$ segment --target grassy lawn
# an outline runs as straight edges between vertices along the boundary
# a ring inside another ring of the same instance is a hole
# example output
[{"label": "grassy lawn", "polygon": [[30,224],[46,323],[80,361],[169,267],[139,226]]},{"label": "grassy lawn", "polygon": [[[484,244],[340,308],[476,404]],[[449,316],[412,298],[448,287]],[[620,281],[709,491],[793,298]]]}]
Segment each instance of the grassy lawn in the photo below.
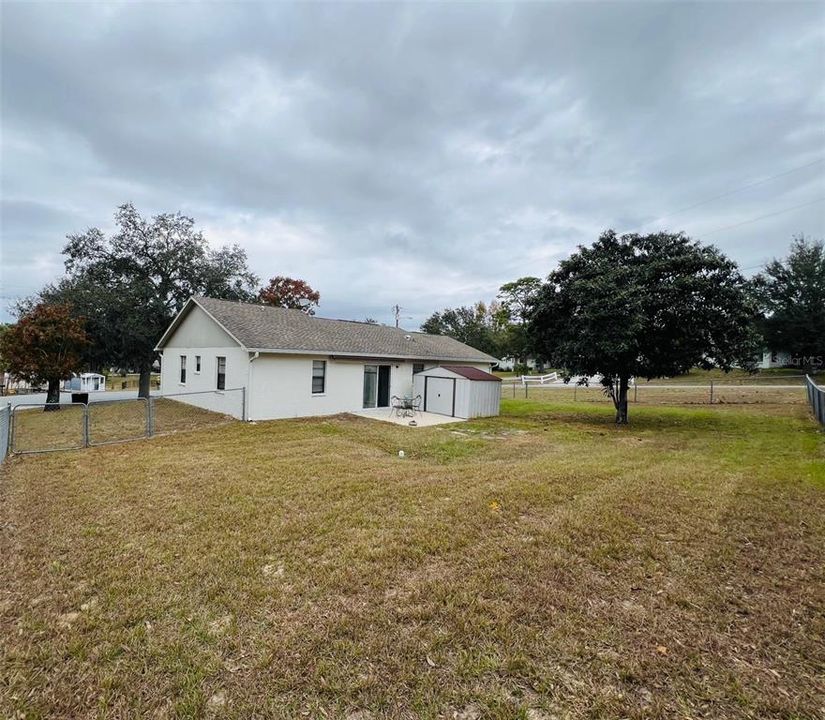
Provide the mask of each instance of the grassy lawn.
[{"label": "grassy lawn", "polygon": [[642,406],[631,408],[631,427],[615,428],[610,407],[595,403],[550,403],[534,399],[504,400],[501,418],[415,430],[352,417],[229,425],[141,442],[8,460],[0,481],[0,717],[84,717],[471,718],[817,718],[825,705],[825,438],[802,405]]}]

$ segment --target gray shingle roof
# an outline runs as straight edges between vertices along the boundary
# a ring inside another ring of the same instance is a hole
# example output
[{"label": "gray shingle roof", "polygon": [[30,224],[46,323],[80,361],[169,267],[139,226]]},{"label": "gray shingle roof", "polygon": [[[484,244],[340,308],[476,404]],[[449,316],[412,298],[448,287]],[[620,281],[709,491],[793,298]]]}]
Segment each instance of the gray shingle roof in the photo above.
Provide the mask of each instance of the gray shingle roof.
[{"label": "gray shingle roof", "polygon": [[249,350],[299,352],[402,358],[429,361],[493,363],[496,359],[450,337],[433,335],[374,324],[309,316],[300,311],[196,296],[191,299],[216,320],[244,347]]}]

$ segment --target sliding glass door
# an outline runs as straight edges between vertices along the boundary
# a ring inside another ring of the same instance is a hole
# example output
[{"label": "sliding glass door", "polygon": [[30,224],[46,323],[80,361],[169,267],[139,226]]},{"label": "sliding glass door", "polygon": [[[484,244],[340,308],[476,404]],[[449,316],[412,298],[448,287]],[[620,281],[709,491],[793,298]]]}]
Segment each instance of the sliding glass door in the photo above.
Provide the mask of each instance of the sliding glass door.
[{"label": "sliding glass door", "polygon": [[363,408],[372,408],[376,407],[377,399],[378,365],[365,365],[364,370],[363,399]]},{"label": "sliding glass door", "polygon": [[389,407],[390,401],[390,380],[391,366],[387,365],[364,365],[364,372],[363,397],[363,408]]}]

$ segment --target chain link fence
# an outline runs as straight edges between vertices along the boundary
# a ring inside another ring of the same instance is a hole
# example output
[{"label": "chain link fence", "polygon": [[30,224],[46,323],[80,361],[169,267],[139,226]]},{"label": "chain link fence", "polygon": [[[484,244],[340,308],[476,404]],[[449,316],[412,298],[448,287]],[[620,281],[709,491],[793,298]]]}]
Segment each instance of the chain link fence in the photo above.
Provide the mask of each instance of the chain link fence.
[{"label": "chain link fence", "polygon": [[[801,404],[805,402],[805,386],[801,384],[722,384],[718,383],[698,384],[667,384],[642,383],[631,385],[628,392],[628,402],[640,404]],[[612,403],[601,385],[551,384],[523,384],[517,381],[502,383],[502,398],[523,398],[538,399],[548,402],[577,402]]]},{"label": "chain link fence", "polygon": [[823,425],[825,425],[825,388],[818,386],[810,376],[806,376],[806,389],[808,400],[815,418]]},{"label": "chain link fence", "polygon": [[2,416],[0,416],[0,435],[8,441],[7,453],[15,454],[39,453],[74,449],[125,442],[161,435],[218,426],[244,419],[246,399],[244,388],[221,391],[212,391],[116,400],[96,400],[88,404],[74,403],[52,404],[19,404],[5,409],[8,426],[7,433],[2,432]]}]

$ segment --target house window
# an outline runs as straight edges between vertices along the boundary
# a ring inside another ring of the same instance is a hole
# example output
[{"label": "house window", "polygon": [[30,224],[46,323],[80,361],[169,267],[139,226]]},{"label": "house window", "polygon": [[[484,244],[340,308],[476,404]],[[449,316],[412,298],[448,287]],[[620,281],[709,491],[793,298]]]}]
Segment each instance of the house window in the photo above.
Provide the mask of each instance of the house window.
[{"label": "house window", "polygon": [[312,394],[320,394],[325,392],[325,383],[326,361],[313,361],[312,368]]},{"label": "house window", "polygon": [[180,358],[180,383],[185,385],[186,381],[186,355],[181,355]]},{"label": "house window", "polygon": [[226,357],[222,357],[218,356],[217,359],[217,379],[216,386],[218,390],[225,390]]},{"label": "house window", "polygon": [[414,363],[413,366],[413,374],[416,374],[423,371],[424,369],[424,364],[422,363]]},{"label": "house window", "polygon": [[195,372],[196,374],[200,374],[201,370],[201,356],[196,354],[195,359]]}]

